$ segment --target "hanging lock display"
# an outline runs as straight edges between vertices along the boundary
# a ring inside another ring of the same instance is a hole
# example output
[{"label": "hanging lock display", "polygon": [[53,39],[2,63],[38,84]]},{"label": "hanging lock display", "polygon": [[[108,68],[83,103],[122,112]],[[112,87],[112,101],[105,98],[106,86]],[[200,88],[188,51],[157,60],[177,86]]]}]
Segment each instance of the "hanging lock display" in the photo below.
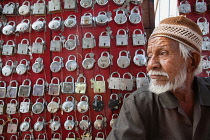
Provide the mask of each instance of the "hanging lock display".
[{"label": "hanging lock display", "polygon": [[46,27],[46,22],[45,18],[38,18],[32,25],[32,29],[38,32],[43,31]]},{"label": "hanging lock display", "polygon": [[[75,124],[74,117],[72,115],[68,115],[70,116],[67,116],[67,118],[65,122],[64,123],[64,128],[67,130],[72,130],[74,128]],[[70,118],[72,119],[69,119]]]},{"label": "hanging lock display", "polygon": [[[62,47],[62,41],[60,36],[54,36],[53,40],[51,40],[50,47],[50,51],[55,52],[61,52],[62,50],[63,45]],[[56,39],[57,39],[57,40],[56,41]]]},{"label": "hanging lock display", "polygon": [[80,23],[82,27],[92,27],[93,23],[93,17],[91,13],[86,13],[82,16],[81,17],[81,23]]},{"label": "hanging lock display", "polygon": [[83,115],[85,116],[82,116],[82,119],[79,123],[79,125],[80,129],[85,130],[86,130],[90,127],[91,123],[89,120],[89,117],[87,115]]},{"label": "hanging lock display", "polygon": [[[7,127],[7,133],[10,133],[10,134],[16,134],[17,133],[17,129],[18,129],[18,119],[17,118],[12,118],[9,124],[9,122]],[[16,120],[14,121],[14,120]],[[16,122],[15,122],[16,121]]]},{"label": "hanging lock display", "polygon": [[[134,86],[134,79],[132,75],[128,72],[123,74],[123,78],[121,78],[121,83],[120,88],[121,90],[132,91]],[[127,75],[131,78],[125,78],[125,77]]]},{"label": "hanging lock display", "polygon": [[138,6],[135,6],[131,11],[131,12],[129,16],[129,21],[133,24],[139,24],[141,22],[141,18],[140,11]]},{"label": "hanging lock display", "polygon": [[122,25],[126,23],[127,19],[127,16],[125,15],[125,11],[121,9],[118,9],[116,12],[116,14],[114,18],[115,23],[119,24],[117,25]]},{"label": "hanging lock display", "polygon": [[98,115],[97,114],[96,119],[94,123],[94,128],[98,130],[103,130],[101,129],[105,128],[106,124],[106,120],[104,116],[100,115]]},{"label": "hanging lock display", "polygon": [[[35,83],[33,87],[33,91],[32,95],[35,96],[44,96],[45,90],[45,82],[43,78],[38,78],[36,81],[36,85]],[[39,83],[38,85],[39,81],[43,82],[40,84]]]},{"label": "hanging lock display", "polygon": [[54,133],[52,138],[50,139],[53,140],[62,140],[61,134],[59,133]]},{"label": "hanging lock display", "polygon": [[6,22],[8,23],[3,27],[2,32],[4,35],[10,35],[15,34],[15,25],[16,27],[15,21],[8,21],[10,22]]},{"label": "hanging lock display", "polygon": [[[74,55],[70,55],[68,56],[68,60],[65,65],[65,66],[68,71],[73,71],[77,69],[78,67],[78,65],[76,61],[76,56]],[[73,57],[73,60],[70,60],[71,57]]]},{"label": "hanging lock display", "polygon": [[[136,46],[145,45],[147,41],[146,36],[146,34],[142,32],[143,31],[139,29],[135,29],[133,32],[132,37],[133,46]],[[138,30],[140,33],[141,34],[136,33]]]},{"label": "hanging lock display", "polygon": [[[31,88],[31,80],[30,79],[26,79],[21,83],[23,84],[19,86],[18,97],[29,97],[30,96]],[[26,84],[27,83],[29,84]]]},{"label": "hanging lock display", "polygon": [[96,0],[96,3],[100,6],[106,6],[108,4],[108,0]]},{"label": "hanging lock display", "polygon": [[[76,48],[77,46],[77,36],[73,34],[69,34],[71,35],[68,35],[67,41],[65,42],[64,47],[68,50],[72,50]],[[73,37],[73,39],[69,38],[72,37]]]},{"label": "hanging lock display", "polygon": [[[41,37],[37,37],[35,40],[35,41],[32,46],[32,53],[37,54],[43,54],[45,49],[46,49],[45,46],[45,42]],[[38,40],[41,40],[41,42],[38,42]]]},{"label": "hanging lock display", "polygon": [[[67,101],[63,102],[62,107],[61,107],[63,111],[68,113],[74,110],[75,106],[75,100],[73,96],[68,96],[67,95],[66,100]],[[71,98],[71,101],[68,99]]]},{"label": "hanging lock display", "polygon": [[[59,78],[55,77],[54,76],[51,80],[51,83],[49,85],[49,89],[48,94],[51,95],[59,96],[60,94],[60,82]],[[58,83],[54,83],[54,80],[58,81],[56,82]]]},{"label": "hanging lock display", "polygon": [[[17,64],[16,71],[18,75],[22,75],[26,73],[27,73],[27,72],[30,68],[29,63],[30,65],[30,61],[26,60],[27,59],[22,59],[19,64],[18,66]],[[23,61],[25,61],[25,64],[23,64]]]},{"label": "hanging lock display", "polygon": [[[93,67],[95,62],[94,55],[93,53],[87,53],[85,56],[85,58],[82,63],[83,68],[88,69],[94,68]],[[91,58],[86,58],[89,56]]]},{"label": "hanging lock display", "polygon": [[[17,54],[19,54],[28,55],[29,53],[29,40],[27,39],[23,39],[22,38],[21,43],[18,44]],[[24,43],[25,42],[27,43]]]},{"label": "hanging lock display", "polygon": [[[53,97],[51,101],[47,106],[47,108],[48,112],[53,113],[55,113],[59,110],[60,106],[60,98],[59,97]],[[55,98],[57,99],[57,103],[55,100],[54,102]]]},{"label": "hanging lock display", "polygon": [[77,6],[77,1],[75,0],[64,0],[64,9],[67,10],[74,10],[72,11],[76,10]]},{"label": "hanging lock display", "polygon": [[[109,82],[108,87],[110,89],[115,89],[120,90],[121,81],[120,74],[117,72],[113,72],[108,80],[108,84]],[[114,74],[117,74],[119,76],[117,77],[113,77]]]},{"label": "hanging lock display", "polygon": [[[2,74],[5,76],[10,76],[15,70],[14,71],[15,66],[14,62],[11,60],[7,60],[5,64],[5,66],[3,66],[2,70]],[[9,64],[10,61],[11,64]]]},{"label": "hanging lock display", "polygon": [[112,128],[114,123],[117,119],[119,115],[118,114],[114,114],[113,113],[112,118],[110,121],[110,127]]},{"label": "hanging lock display", "polygon": [[[119,58],[117,60],[117,65],[121,68],[127,68],[130,64],[130,52],[128,51],[123,50],[119,52]],[[122,56],[122,52],[123,53],[127,54],[124,56]]]},{"label": "hanging lock display", "polygon": [[[95,139],[96,140],[105,140],[105,137],[103,132],[97,132]],[[99,136],[100,135],[102,136]]]},{"label": "hanging lock display", "polygon": [[43,59],[39,57],[35,60],[35,62],[32,66],[32,70],[34,73],[38,73],[42,72],[44,68]]},{"label": "hanging lock display", "polygon": [[39,16],[44,16],[46,13],[46,5],[45,0],[38,0],[35,4],[34,2],[33,14]]},{"label": "hanging lock display", "polygon": [[110,48],[111,44],[111,38],[109,33],[105,31],[103,33],[102,31],[99,37],[99,47],[104,48]]},{"label": "hanging lock display", "polygon": [[69,15],[65,21],[64,20],[64,25],[69,28],[71,28],[75,27],[77,23],[76,16],[77,15]]},{"label": "hanging lock display", "polygon": [[22,23],[19,23],[16,27],[16,31],[15,32],[23,33],[28,32],[30,32],[31,28],[30,21],[29,19],[24,19],[20,22]]},{"label": "hanging lock display", "polygon": [[[76,140],[76,137],[74,132],[69,132],[66,139],[64,140]],[[70,138],[70,135],[72,135],[74,136]]]},{"label": "hanging lock display", "polygon": [[17,112],[18,103],[16,99],[11,99],[9,103],[7,103],[6,113],[9,115],[16,114]]},{"label": "hanging lock display", "polygon": [[22,113],[27,113],[31,111],[31,103],[29,98],[24,98],[22,102],[20,104],[19,112]]},{"label": "hanging lock display", "polygon": [[[6,96],[6,82],[4,81],[0,81],[0,98],[5,98]],[[2,83],[2,84],[1,85],[1,83]],[[0,114],[1,114],[1,113],[0,112]]]},{"label": "hanging lock display", "polygon": [[14,55],[14,54],[16,51],[16,45],[13,40],[8,40],[4,46],[3,44],[2,55],[10,55],[8,56]]},{"label": "hanging lock display", "polygon": [[12,82],[11,80],[7,88],[7,90],[6,97],[9,98],[16,98],[17,97],[18,87],[18,82],[16,80],[12,80]]},{"label": "hanging lock display", "polygon": [[4,114],[5,112],[6,114],[6,107],[4,105],[4,101],[2,100],[0,100],[0,115]]},{"label": "hanging lock display", "polygon": [[[112,64],[112,60],[113,56],[108,53],[110,52],[105,51],[103,53],[102,51],[100,58],[98,60],[98,66],[101,68],[106,68],[110,66]],[[108,56],[103,55],[105,54]]]},{"label": "hanging lock display", "polygon": [[80,97],[80,101],[77,105],[77,108],[78,112],[82,113],[86,113],[88,110],[89,109],[88,96],[84,95]]},{"label": "hanging lock display", "polygon": [[61,12],[61,1],[59,0],[52,0],[48,1],[48,9],[49,13],[54,13]]},{"label": "hanging lock display", "polygon": [[[63,66],[63,58],[59,56],[55,56],[53,59],[53,61],[50,65],[50,70],[53,72],[59,72]],[[56,58],[60,59],[58,60],[60,61],[56,61]]]},{"label": "hanging lock display", "polygon": [[201,14],[207,11],[207,6],[205,1],[203,0],[196,0],[195,7],[195,12],[199,14]]},{"label": "hanging lock display", "polygon": [[34,127],[33,127],[35,131],[42,131],[45,127],[45,119],[42,117],[38,117],[38,118],[35,124],[34,123]]},{"label": "hanging lock display", "polygon": [[0,125],[0,134],[2,135],[4,131],[4,129],[5,121],[2,119],[0,119],[0,120],[2,123]]},{"label": "hanging lock display", "polygon": [[[139,49],[135,51],[135,55],[133,59],[134,64],[136,64],[138,66],[144,66],[147,62],[146,56],[145,55],[145,51],[143,49]],[[141,53],[143,54],[138,54],[139,51],[143,52]]]},{"label": "hanging lock display", "polygon": [[57,131],[59,129],[61,125],[59,116],[54,116],[54,117],[51,123],[50,122],[50,127],[52,131]]},{"label": "hanging lock display", "polygon": [[109,20],[106,12],[104,11],[100,11],[96,17],[95,16],[95,21],[97,25],[102,26],[108,25],[107,24]]},{"label": "hanging lock display", "polygon": [[[119,29],[117,32],[116,39],[116,46],[127,46],[128,44],[128,36],[126,32],[127,31],[123,29]],[[120,34],[120,32],[123,32],[123,34]]]},{"label": "hanging lock display", "polygon": [[18,12],[20,15],[25,16],[29,15],[30,13],[30,2],[28,1],[24,1],[20,7],[19,6]]},{"label": "hanging lock display", "polygon": [[16,5],[14,2],[10,2],[6,4],[5,4],[3,8],[2,14],[7,15],[15,15]]},{"label": "hanging lock display", "polygon": [[98,112],[102,110],[104,106],[104,101],[103,103],[102,95],[96,95],[94,96],[93,105],[92,103],[93,110]]},{"label": "hanging lock display", "polygon": [[[143,87],[144,86],[148,87],[149,83],[149,80],[147,76],[144,72],[140,72],[137,74],[136,81],[136,85],[137,89],[139,89]],[[141,74],[145,75],[143,77],[139,77],[140,73]]]},{"label": "hanging lock display", "polygon": [[[85,36],[82,38],[82,48],[85,49],[94,48],[96,44],[95,45],[95,40],[93,34],[89,32],[87,32],[83,35]],[[90,35],[89,36],[89,37],[86,36]]]},{"label": "hanging lock display", "polygon": [[180,13],[185,14],[189,14],[191,11],[191,6],[187,0],[184,0],[180,2],[179,11]]},{"label": "hanging lock display", "polygon": [[56,31],[61,30],[61,24],[62,22],[61,17],[57,16],[55,17],[49,22],[48,26],[52,31]]},{"label": "hanging lock display", "polygon": [[[39,97],[36,101],[32,106],[32,112],[35,114],[40,114],[44,111],[45,107],[45,102],[44,98]],[[39,102],[40,98],[42,101],[43,102]]]},{"label": "hanging lock display", "polygon": [[80,2],[80,6],[83,8],[91,8],[93,4],[93,1],[91,0],[81,0]]},{"label": "hanging lock display", "polygon": [[[61,85],[61,92],[64,93],[74,93],[75,87],[74,82],[74,78],[72,76],[68,76],[65,78],[65,82],[62,82]],[[68,81],[69,78],[71,78],[71,82]]]},{"label": "hanging lock display", "polygon": [[25,119],[24,117],[24,121],[20,124],[20,131],[24,132],[29,130],[30,129],[30,125],[31,119],[30,117],[26,117]]},{"label": "hanging lock display", "polygon": [[[110,97],[108,105],[109,109],[114,110],[115,110],[119,109],[119,105],[120,101],[118,95],[116,93],[112,93],[110,96]],[[113,97],[114,95],[115,97],[116,98]]]},{"label": "hanging lock display", "polygon": [[[209,34],[209,22],[206,21],[208,20],[204,17],[201,17],[197,19],[197,23],[201,30],[203,35],[205,35]],[[203,19],[205,21],[202,22],[199,20]]]},{"label": "hanging lock display", "polygon": [[[78,77],[76,82],[75,83],[75,93],[81,94],[85,94],[86,92],[87,85],[86,82],[86,78],[81,74],[80,73],[79,77]],[[83,77],[83,83],[81,80]]]},{"label": "hanging lock display", "polygon": [[[92,86],[90,86],[94,89],[94,93],[105,93],[106,91],[106,87],[104,77],[105,76],[99,74],[95,76],[95,78],[90,80],[92,84]],[[98,81],[97,78],[100,77],[101,77],[102,80]]]}]

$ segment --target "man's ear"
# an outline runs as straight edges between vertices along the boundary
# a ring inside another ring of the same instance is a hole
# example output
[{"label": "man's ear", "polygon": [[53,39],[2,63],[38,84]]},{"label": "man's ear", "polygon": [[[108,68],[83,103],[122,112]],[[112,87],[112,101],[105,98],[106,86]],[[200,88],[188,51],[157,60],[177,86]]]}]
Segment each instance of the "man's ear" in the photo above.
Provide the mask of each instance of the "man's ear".
[{"label": "man's ear", "polygon": [[201,56],[200,58],[200,53],[194,51],[192,52],[191,53],[191,57],[189,58],[190,60],[189,61],[188,68],[188,72],[194,72],[197,68],[201,60],[200,61]]}]

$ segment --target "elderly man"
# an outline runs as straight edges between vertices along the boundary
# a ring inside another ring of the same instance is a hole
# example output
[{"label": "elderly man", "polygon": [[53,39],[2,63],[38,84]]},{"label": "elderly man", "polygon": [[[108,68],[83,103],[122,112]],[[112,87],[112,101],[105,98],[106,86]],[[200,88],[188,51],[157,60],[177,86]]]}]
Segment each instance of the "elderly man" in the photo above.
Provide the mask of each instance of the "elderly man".
[{"label": "elderly man", "polygon": [[148,61],[147,71],[150,78],[150,84],[136,91],[125,100],[120,112],[119,116],[112,129],[107,139],[108,140],[210,140],[210,86],[208,78],[199,78],[195,76],[201,72],[201,67],[200,63],[201,59],[202,33],[196,23],[183,16],[179,16],[175,17],[171,17],[163,20],[158,27],[156,27],[149,39],[147,51]]}]

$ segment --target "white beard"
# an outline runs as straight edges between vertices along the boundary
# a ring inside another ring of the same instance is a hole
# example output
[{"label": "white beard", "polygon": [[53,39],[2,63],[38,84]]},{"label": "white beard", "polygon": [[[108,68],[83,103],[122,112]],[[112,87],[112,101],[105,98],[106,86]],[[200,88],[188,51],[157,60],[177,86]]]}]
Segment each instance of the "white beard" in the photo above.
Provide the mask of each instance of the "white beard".
[{"label": "white beard", "polygon": [[[160,83],[158,86],[156,79],[150,79],[149,90],[154,93],[158,94],[163,93],[167,91],[173,91],[178,88],[182,87],[186,79],[186,67],[184,67],[175,77],[174,82],[170,81],[169,81],[165,84],[160,85]],[[162,75],[167,77],[168,79],[169,77],[169,75],[165,72],[156,71],[154,70],[150,70],[148,73],[149,76],[154,75]]]}]

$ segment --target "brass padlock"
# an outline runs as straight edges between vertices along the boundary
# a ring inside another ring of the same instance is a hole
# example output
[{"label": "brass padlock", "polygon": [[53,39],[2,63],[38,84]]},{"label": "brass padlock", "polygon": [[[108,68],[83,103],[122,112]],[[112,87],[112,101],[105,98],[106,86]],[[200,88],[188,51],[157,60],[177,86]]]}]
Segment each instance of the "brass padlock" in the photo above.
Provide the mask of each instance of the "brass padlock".
[{"label": "brass padlock", "polygon": [[[53,40],[51,40],[50,47],[50,51],[57,52],[61,52],[62,50],[62,44],[61,37],[59,36],[54,36]],[[55,39],[58,38],[58,40]]]},{"label": "brass padlock", "polygon": [[[35,140],[46,140],[46,138],[45,134],[41,133],[39,133],[38,137],[39,138]],[[42,138],[41,139],[41,137],[42,137]]]},{"label": "brass padlock", "polygon": [[[145,54],[145,51],[142,49],[137,49],[135,52],[135,56],[133,58],[134,65],[135,64],[138,66],[142,66],[146,65],[147,61]],[[138,54],[139,51],[143,52],[141,53],[143,54]]]},{"label": "brass padlock", "polygon": [[[48,112],[53,113],[55,113],[59,110],[60,106],[60,98],[59,97],[53,97],[51,101],[47,106],[47,108]],[[55,100],[54,102],[55,98],[57,99],[57,103]]]},{"label": "brass padlock", "polygon": [[[6,63],[4,67],[2,69],[2,74],[5,76],[10,76],[14,71],[14,62],[12,60],[8,60],[7,62],[6,60]],[[7,64],[10,62],[11,62],[11,64]]]},{"label": "brass padlock", "polygon": [[49,13],[56,13],[61,12],[61,1],[59,0],[52,0],[48,1],[48,9]]},{"label": "brass padlock", "polygon": [[31,111],[31,103],[29,98],[24,98],[22,102],[20,104],[19,112],[23,113],[27,113]]},{"label": "brass padlock", "polygon": [[91,8],[93,4],[93,1],[91,0],[81,0],[80,2],[80,6],[83,8]]},{"label": "brass padlock", "polygon": [[88,96],[84,95],[80,97],[80,101],[77,105],[77,108],[78,112],[82,113],[86,113],[88,111],[89,107],[89,102],[88,104],[89,101]]},{"label": "brass padlock", "polygon": [[[146,37],[145,33],[141,32],[143,31],[139,29],[135,29],[133,32],[132,37],[133,46],[136,46],[145,45],[147,41],[146,42]],[[138,31],[141,33],[136,33]]]},{"label": "brass padlock", "polygon": [[195,7],[195,12],[199,14],[201,14],[207,11],[207,6],[205,1],[203,0],[196,0]]},{"label": "brass padlock", "polygon": [[38,73],[42,72],[44,68],[43,59],[39,57],[35,60],[35,62],[32,66],[32,70],[34,73]]},{"label": "brass padlock", "polygon": [[15,32],[23,33],[28,32],[30,32],[31,28],[30,20],[28,19],[24,19],[20,22],[22,23],[19,23],[16,27],[16,31]]},{"label": "brass padlock", "polygon": [[[18,44],[17,54],[19,54],[28,55],[29,53],[29,40],[24,38],[24,39],[21,40],[21,43]],[[27,43],[24,43],[25,42]]]},{"label": "brass padlock", "polygon": [[[67,95],[66,100],[62,105],[62,107],[61,107],[63,111],[68,113],[74,110],[75,106],[75,100],[73,96],[68,96]],[[68,99],[71,98],[71,101]]]},{"label": "brass padlock", "polygon": [[[38,78],[36,82],[36,84],[34,84],[33,89],[33,94],[31,95],[36,96],[44,96],[45,90],[45,82],[43,78]],[[42,84],[38,84],[39,81],[42,81]]]},{"label": "brass padlock", "polygon": [[[103,33],[102,31],[99,37],[99,47],[104,48],[110,48],[111,44],[111,38],[109,33],[105,31]],[[105,34],[107,35],[104,35]]]},{"label": "brass padlock", "polygon": [[[119,52],[119,58],[117,60],[117,65],[121,68],[127,68],[130,64],[130,54],[129,53],[131,52],[123,50]],[[124,57],[123,55],[122,57],[122,53],[125,53]]]},{"label": "brass padlock", "polygon": [[52,31],[56,31],[61,30],[62,21],[61,17],[57,16],[55,17],[49,22],[48,26]]},{"label": "brass padlock", "polygon": [[88,116],[87,115],[83,115],[85,116],[82,116],[82,120],[80,121],[79,126],[82,130],[88,130],[88,129],[90,126],[90,121]]},{"label": "brass padlock", "polygon": [[[74,93],[75,87],[74,82],[74,78],[72,76],[68,76],[65,78],[65,82],[62,82],[61,85],[62,89],[61,87],[61,92],[64,93]],[[69,78],[71,78],[71,82],[68,81]]]},{"label": "brass padlock", "polygon": [[[95,138],[95,140],[105,140],[105,137],[103,132],[98,132]],[[100,135],[102,136],[99,136]]]},{"label": "brass padlock", "polygon": [[120,6],[124,4],[125,0],[113,0],[113,1],[116,5]]},{"label": "brass padlock", "polygon": [[0,100],[0,115],[3,115],[6,111],[6,109],[4,105],[4,101],[2,100]]},{"label": "brass padlock", "polygon": [[[64,140],[76,140],[76,137],[74,132],[69,132],[66,139]],[[74,136],[70,138],[70,135],[72,135]]]},{"label": "brass padlock", "polygon": [[0,134],[2,135],[4,131],[4,129],[5,121],[2,119],[0,119],[1,122],[2,120],[2,123],[0,125]]},{"label": "brass padlock", "polygon": [[93,23],[93,17],[91,13],[86,13],[82,16],[81,17],[81,23],[80,23],[82,27],[92,27]]},{"label": "brass padlock", "polygon": [[31,134],[27,134],[25,135],[23,140],[32,140],[32,135]]},{"label": "brass padlock", "polygon": [[[66,43],[65,41],[64,47],[68,50],[72,50],[76,48],[77,46],[77,39],[76,35],[72,34],[68,35],[68,37]],[[72,39],[69,37],[73,37],[73,39]]]},{"label": "brass padlock", "polygon": [[[19,64],[19,66],[18,64],[16,68],[16,72],[18,75],[22,75],[26,73],[27,73],[27,72],[30,68],[29,63],[30,65],[30,61],[26,60],[27,59],[22,59]],[[25,64],[23,64],[23,61],[25,61]]]},{"label": "brass padlock", "polygon": [[[103,53],[102,51],[100,58],[98,60],[98,66],[101,68],[105,68],[109,67],[112,63],[112,55],[108,54],[110,53],[105,51]],[[105,54],[108,56],[103,55]]]},{"label": "brass padlock", "polygon": [[[37,131],[42,131],[45,127],[45,121],[43,117],[38,117],[37,121],[34,125],[34,130]],[[41,118],[42,120],[43,121],[40,120]],[[45,135],[44,134],[44,136],[45,136]],[[38,137],[39,137],[39,136],[38,135]]]},{"label": "brass padlock", "polygon": [[6,4],[5,4],[3,9],[2,14],[7,15],[15,15],[16,4],[14,2],[10,2]]},{"label": "brass padlock", "polygon": [[[8,122],[7,133],[8,133],[12,134],[10,133],[14,134],[17,133],[18,123],[18,119],[16,118],[12,118],[10,122],[9,124]],[[15,119],[16,123],[14,121]],[[16,136],[16,138],[17,138],[17,137]]]},{"label": "brass padlock", "polygon": [[141,18],[140,11],[138,6],[135,6],[131,11],[131,12],[129,16],[129,21],[133,24],[139,24],[141,22]]},{"label": "brass padlock", "polygon": [[25,79],[22,83],[22,85],[20,85],[18,93],[18,97],[29,97],[30,96],[31,88],[31,80],[29,79]]},{"label": "brass padlock", "polygon": [[94,122],[94,128],[98,130],[103,130],[101,129],[105,128],[106,125],[105,122],[104,116],[100,115],[98,115],[97,114],[96,119]]},{"label": "brass padlock", "polygon": [[[86,83],[86,78],[82,75],[80,74],[78,78],[77,77],[77,82],[75,82],[75,93],[84,94],[86,93],[87,84]],[[83,78],[83,82],[80,81],[81,78]]]},{"label": "brass padlock", "polygon": [[[49,85],[49,89],[48,94],[50,95],[54,95],[59,96],[60,94],[60,82],[59,78],[55,77],[54,76],[51,80],[51,83]],[[54,83],[54,80],[57,80],[57,83]]]},{"label": "brass padlock", "polygon": [[[206,21],[208,20],[204,17],[201,17],[197,19],[197,23],[202,32],[203,35],[205,35],[209,34],[209,22]],[[202,22],[199,20],[203,19],[205,21]]]},{"label": "brass padlock", "polygon": [[[106,91],[106,87],[105,83],[104,76],[100,74],[98,74],[97,76],[96,74],[94,81],[93,79],[91,80],[93,84],[94,93],[105,93]],[[98,77],[101,77],[103,79],[99,81],[97,81],[97,79]]]},{"label": "brass padlock", "polygon": [[4,83],[2,84],[4,85],[0,84],[0,98],[5,98],[6,96],[6,82],[4,81],[0,81],[0,83]]},{"label": "brass padlock", "polygon": [[[6,113],[10,115],[15,114],[16,114],[18,105],[18,103],[16,99],[11,99],[9,103],[7,103]],[[13,102],[14,102],[14,103],[13,104]]]},{"label": "brass padlock", "polygon": [[[61,127],[60,118],[58,116],[54,116],[54,117],[51,123],[50,122],[50,127],[52,131],[56,131]],[[57,119],[57,120],[56,121],[56,119]]]},{"label": "brass padlock", "polygon": [[[33,42],[32,49],[32,53],[37,54],[43,54],[45,49],[45,42],[41,37],[37,37],[35,40],[35,42]],[[39,39],[41,42],[38,42]]]},{"label": "brass padlock", "polygon": [[[120,90],[121,81],[120,74],[117,72],[113,72],[108,80],[108,84],[109,82],[108,87],[110,89],[115,89]],[[119,76],[117,77],[113,77],[114,74],[117,74]]]},{"label": "brass padlock", "polygon": [[[74,55],[70,55],[68,56],[68,60],[65,65],[65,66],[68,71],[73,71],[77,69],[78,67],[78,65],[76,61],[76,56]],[[71,57],[73,57],[73,60],[70,60]]]},{"label": "brass padlock", "polygon": [[[85,58],[82,63],[83,68],[88,69],[94,68],[93,67],[95,62],[94,55],[93,53],[87,53],[85,56]],[[89,57],[89,58],[86,57],[90,56]]]},{"label": "brass padlock", "polygon": [[64,25],[67,27],[71,28],[75,27],[77,23],[76,16],[77,15],[69,15],[65,21],[64,20]]},{"label": "brass padlock", "polygon": [[23,119],[25,120],[20,124],[20,131],[24,132],[29,130],[30,128],[31,118],[30,117],[27,117]]},{"label": "brass padlock", "polygon": [[104,11],[100,11],[97,16],[96,18],[95,16],[95,21],[97,25],[102,26],[108,25],[107,24],[109,20],[108,19],[107,13]]},{"label": "brass padlock", "polygon": [[189,14],[191,11],[191,7],[190,3],[186,0],[182,0],[180,3],[179,8],[179,12],[183,14]]},{"label": "brass padlock", "polygon": [[[128,72],[123,74],[123,78],[121,78],[121,83],[120,88],[121,90],[132,91],[134,86],[134,80],[132,75]],[[131,78],[125,78],[125,77],[127,75]]]},{"label": "brass padlock", "polygon": [[14,54],[16,51],[16,45],[13,40],[8,40],[4,46],[3,44],[2,55],[14,55]]},{"label": "brass padlock", "polygon": [[[67,130],[72,130],[74,128],[75,124],[74,117],[72,115],[68,115],[70,116],[67,116],[67,118],[64,124],[64,128]],[[68,118],[71,117],[71,119]]]},{"label": "brass padlock", "polygon": [[[61,134],[59,133],[54,133],[52,138],[50,139],[53,140],[62,140]],[[58,136],[57,137],[57,135],[58,135]]]},{"label": "brass padlock", "polygon": [[[82,47],[83,49],[94,48],[96,44],[95,45],[95,40],[93,34],[89,32],[87,32],[83,35],[85,36],[82,38]],[[89,37],[86,36],[90,35],[89,36]]]},{"label": "brass padlock", "polygon": [[46,5],[45,0],[38,0],[35,4],[34,2],[33,14],[39,16],[44,16],[46,13]]},{"label": "brass padlock", "polygon": [[[123,29],[119,29],[117,32],[116,39],[116,46],[127,46],[128,44],[128,36],[126,32],[127,31]],[[120,32],[123,32],[123,34],[120,34]]]},{"label": "brass padlock", "polygon": [[[119,24],[117,25],[122,25],[126,23],[127,19],[127,16],[125,15],[125,11],[121,9],[118,9],[116,12],[116,14],[114,18],[115,23]],[[118,0],[120,1],[122,0]]]},{"label": "brass padlock", "polygon": [[[53,59],[53,61],[50,65],[50,70],[53,72],[59,72],[63,66],[63,58],[59,56],[55,56]],[[56,58],[60,59],[58,60],[60,61],[56,61]]]},{"label": "brass padlock", "polygon": [[[7,88],[7,90],[6,97],[9,98],[16,98],[17,97],[18,87],[18,82],[16,80],[12,80],[12,82],[11,80]],[[13,86],[13,82],[15,85],[16,86]]]},{"label": "brass padlock", "polygon": [[[45,102],[44,98],[40,97],[39,97],[33,105],[32,108],[32,112],[35,114],[40,114],[44,111],[45,107]],[[39,102],[40,99],[42,99],[42,102]]]},{"label": "brass padlock", "polygon": [[91,136],[90,132],[85,131],[83,134],[82,136],[81,134],[82,140],[92,140],[92,134]]},{"label": "brass padlock", "polygon": [[32,25],[32,29],[38,32],[42,31],[46,29],[46,22],[45,18],[38,18]]},{"label": "brass padlock", "polygon": [[30,14],[30,2],[28,1],[24,1],[20,7],[19,6],[18,13],[21,15],[26,16]]},{"label": "brass padlock", "polygon": [[67,10],[71,10],[75,11],[77,8],[77,1],[75,0],[64,0],[64,9]]},{"label": "brass padlock", "polygon": [[10,22],[6,22],[8,23],[3,27],[2,32],[4,35],[10,35],[15,34],[15,24],[16,26],[15,21],[8,21]]},{"label": "brass padlock", "polygon": [[108,4],[108,0],[96,0],[96,3],[100,6],[106,6]]},{"label": "brass padlock", "polygon": [[[144,72],[140,72],[137,74],[136,81],[136,85],[137,89],[138,89],[144,86],[148,86],[149,84],[149,80],[147,76]],[[140,73],[141,74],[145,75],[143,77],[139,77]]]},{"label": "brass padlock", "polygon": [[114,123],[117,119],[119,115],[118,114],[114,114],[113,113],[112,118],[110,121],[110,127],[112,128]]}]

